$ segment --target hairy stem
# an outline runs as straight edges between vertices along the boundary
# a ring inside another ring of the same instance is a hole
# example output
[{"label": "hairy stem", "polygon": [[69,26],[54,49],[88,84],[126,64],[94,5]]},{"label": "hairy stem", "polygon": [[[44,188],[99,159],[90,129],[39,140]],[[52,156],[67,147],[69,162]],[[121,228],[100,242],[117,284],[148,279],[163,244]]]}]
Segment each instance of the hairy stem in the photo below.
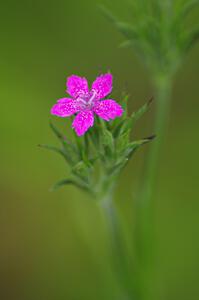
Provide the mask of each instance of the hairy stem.
[{"label": "hairy stem", "polygon": [[157,108],[155,124],[154,128],[154,132],[157,136],[157,137],[150,147],[148,159],[145,172],[145,180],[143,190],[142,200],[143,204],[147,206],[152,201],[154,189],[157,173],[157,168],[160,156],[161,150],[162,145],[164,141],[165,132],[167,127],[169,115],[170,107],[171,81],[166,77],[160,78],[155,79],[154,84],[155,88]]},{"label": "hairy stem", "polygon": [[108,194],[99,202],[105,222],[108,234],[108,239],[110,242],[110,252],[111,266],[119,287],[120,293],[116,299],[119,300],[136,300],[133,296],[133,289],[130,282],[130,277],[128,273],[127,258],[124,244],[124,240],[122,234],[122,230],[121,225],[115,205],[113,198],[113,192]]},{"label": "hairy stem", "polygon": [[138,265],[140,276],[139,274],[140,279],[141,299],[151,299],[151,289],[155,267],[155,247],[154,216],[155,208],[154,203],[155,189],[158,170],[158,166],[162,145],[164,141],[165,132],[168,124],[170,102],[171,86],[170,78],[166,76],[162,76],[160,77],[156,77],[154,81],[154,85],[156,93],[156,99],[157,107],[154,131],[157,136],[150,148],[147,162],[145,172],[144,182],[141,188],[140,198],[138,196],[137,209],[137,224],[136,231],[137,247]]}]

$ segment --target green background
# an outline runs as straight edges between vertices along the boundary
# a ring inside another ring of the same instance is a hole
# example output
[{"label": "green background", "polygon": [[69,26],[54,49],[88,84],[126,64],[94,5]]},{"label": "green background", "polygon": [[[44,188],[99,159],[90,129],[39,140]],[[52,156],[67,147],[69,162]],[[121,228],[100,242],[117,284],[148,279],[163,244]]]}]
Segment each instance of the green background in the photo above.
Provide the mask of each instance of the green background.
[{"label": "green background", "polygon": [[[104,228],[96,205],[91,199],[72,187],[67,187],[50,194],[49,189],[54,182],[66,176],[68,170],[61,158],[37,147],[39,143],[57,143],[48,126],[49,119],[53,119],[69,135],[69,122],[50,117],[50,109],[57,99],[65,96],[65,85],[66,77],[72,74],[88,77],[90,84],[99,73],[111,70],[114,77],[113,98],[119,99],[124,89],[130,94],[129,107],[130,111],[136,109],[153,95],[153,90],[148,73],[131,50],[117,47],[124,39],[101,14],[97,7],[98,1],[87,0],[27,1],[2,1],[0,14],[1,36],[0,64],[1,74],[1,116],[0,120],[1,134],[0,213],[1,233],[0,260],[0,281],[2,285],[0,291],[2,300],[29,300],[38,299],[55,300],[113,299],[117,284],[111,274]],[[199,146],[198,132],[199,128],[199,87],[198,83],[199,71],[199,47],[194,47],[176,76],[172,97],[172,107],[170,117],[170,123],[161,157],[156,195],[156,207],[155,216],[157,243],[157,274],[153,281],[154,299],[168,300],[177,299],[198,299],[199,295],[198,284],[199,256],[198,228],[199,222],[198,160]],[[128,231],[129,239],[132,234],[135,215],[133,207],[137,186],[140,180],[145,157],[150,146],[148,145],[137,153],[121,177],[116,199],[117,204],[121,209]],[[152,133],[155,103],[150,111],[137,125],[134,132],[134,137],[144,137]],[[124,17],[123,1],[105,1]]]}]

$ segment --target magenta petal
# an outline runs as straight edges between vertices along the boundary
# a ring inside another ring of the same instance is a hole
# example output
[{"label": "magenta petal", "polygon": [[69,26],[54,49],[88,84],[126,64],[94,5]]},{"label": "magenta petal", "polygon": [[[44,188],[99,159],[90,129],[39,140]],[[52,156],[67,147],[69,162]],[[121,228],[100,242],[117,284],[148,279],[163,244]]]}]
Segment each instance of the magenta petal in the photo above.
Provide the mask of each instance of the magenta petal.
[{"label": "magenta petal", "polygon": [[102,75],[96,78],[96,79],[93,83],[92,87],[92,91],[96,93],[96,97],[94,97],[98,100],[101,99],[105,97],[110,93],[111,93],[112,89],[112,80],[113,82],[112,75],[108,73],[103,75]]},{"label": "magenta petal", "polygon": [[121,106],[113,100],[109,99],[108,100],[98,101],[95,105],[93,109],[93,110],[98,116],[107,121],[111,120],[109,119],[114,119],[117,117],[121,117],[123,113],[123,110]]},{"label": "magenta petal", "polygon": [[75,100],[68,98],[61,98],[63,99],[59,99],[55,105],[51,108],[51,114],[61,117],[67,117],[72,115],[78,111],[78,107]]},{"label": "magenta petal", "polygon": [[92,127],[94,123],[94,116],[92,111],[88,110],[86,111],[81,111],[75,118],[73,122],[72,126],[75,130],[76,134],[79,136],[83,135],[89,128],[90,127]]},{"label": "magenta petal", "polygon": [[75,98],[76,98],[81,95],[88,94],[89,90],[88,86],[88,82],[87,82],[86,78],[80,77],[76,75],[71,75],[73,76],[68,77],[66,85],[67,85],[67,93],[71,96]]}]

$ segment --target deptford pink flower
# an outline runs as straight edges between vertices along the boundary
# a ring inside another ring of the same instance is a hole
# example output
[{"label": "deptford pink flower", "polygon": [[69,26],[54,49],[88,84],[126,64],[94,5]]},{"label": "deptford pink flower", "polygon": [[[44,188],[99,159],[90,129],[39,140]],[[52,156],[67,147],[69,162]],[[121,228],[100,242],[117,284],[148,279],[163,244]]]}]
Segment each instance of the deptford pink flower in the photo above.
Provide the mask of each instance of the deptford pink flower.
[{"label": "deptford pink flower", "polygon": [[118,103],[111,99],[101,100],[111,93],[112,89],[112,75],[108,73],[96,78],[92,85],[91,90],[89,90],[88,84],[86,79],[75,75],[68,77],[66,85],[67,87],[67,92],[72,98],[65,98],[59,99],[55,105],[51,109],[51,114],[61,117],[68,117],[75,114],[76,115],[72,124],[72,129],[73,127],[75,131],[78,136],[83,135],[89,128],[93,126],[94,122],[94,114],[98,115],[101,118],[108,121],[117,117],[121,117],[123,112],[122,107]]}]

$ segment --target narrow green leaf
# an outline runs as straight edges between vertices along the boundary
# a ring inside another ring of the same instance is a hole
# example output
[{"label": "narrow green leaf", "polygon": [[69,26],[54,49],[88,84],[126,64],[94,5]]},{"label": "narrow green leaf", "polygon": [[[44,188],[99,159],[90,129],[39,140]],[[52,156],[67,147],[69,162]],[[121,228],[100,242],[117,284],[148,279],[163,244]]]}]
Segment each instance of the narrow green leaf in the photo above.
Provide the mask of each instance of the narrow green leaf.
[{"label": "narrow green leaf", "polygon": [[[125,119],[127,117],[128,111],[128,103],[129,95],[128,94],[124,96],[122,101],[121,104],[124,111],[122,117],[120,118]],[[119,118],[118,119],[119,121]]]},{"label": "narrow green leaf", "polygon": [[83,181],[88,182],[89,173],[91,165],[89,167],[84,161],[80,161],[72,168],[71,172],[75,175],[82,179]]},{"label": "narrow green leaf", "polygon": [[128,117],[128,119],[127,117],[125,121],[124,119],[124,122],[121,127],[120,134],[122,134],[127,132],[132,129],[133,119],[130,117]]},{"label": "narrow green leaf", "polygon": [[118,136],[116,147],[117,153],[118,156],[122,155],[122,153],[126,148],[129,143],[129,138],[130,130],[128,130],[122,134]]},{"label": "narrow green leaf", "polygon": [[148,110],[150,105],[152,102],[153,98],[151,98],[148,102],[143,105],[140,109],[132,114],[131,117],[127,117],[121,120],[119,124],[116,127],[114,131],[114,136],[117,137],[133,129],[133,126],[136,121]]},{"label": "narrow green leaf", "polygon": [[116,23],[115,21],[115,25],[118,30],[128,39],[130,40],[134,40],[138,39],[138,35],[135,28],[131,25],[127,23],[117,21]]},{"label": "narrow green leaf", "polygon": [[42,144],[37,145],[42,148],[46,148],[45,149],[61,154],[68,162],[68,159],[63,151],[57,147],[50,145]]},{"label": "narrow green leaf", "polygon": [[[190,13],[194,11],[195,7],[196,9],[198,5],[199,7],[199,0],[188,0],[183,4],[179,3],[179,7],[176,8],[176,13],[171,25],[171,33],[174,33],[174,37],[176,40],[176,36],[180,37],[180,35],[183,39],[185,30],[184,28],[185,22],[185,18],[189,16]],[[189,45],[186,45],[186,48],[190,49]],[[178,40],[177,38],[176,42]]]},{"label": "narrow green leaf", "polygon": [[195,45],[199,40],[199,27],[197,27],[195,28],[188,33],[185,40],[185,51],[187,51]]},{"label": "narrow green leaf", "polygon": [[124,122],[124,121],[127,117],[128,113],[128,103],[129,95],[127,95],[126,93],[121,96],[121,99],[123,100],[119,101],[123,109],[123,113],[121,117],[119,118],[115,118],[111,123],[110,130],[113,134],[114,137],[117,137],[119,135],[119,131],[121,127]]},{"label": "narrow green leaf", "polygon": [[136,150],[143,145],[149,142],[155,138],[154,134],[153,136],[148,137],[141,140],[135,141],[127,144],[123,158],[119,158],[118,164],[117,162],[111,169],[110,169],[108,174],[111,176],[114,176],[118,174],[123,170],[126,165],[126,164]]},{"label": "narrow green leaf", "polygon": [[93,167],[94,163],[99,159],[99,155],[98,155],[94,157],[89,159],[90,166]]},{"label": "narrow green leaf", "polygon": [[104,146],[108,146],[111,151],[113,152],[114,150],[114,140],[112,134],[109,130],[105,129],[103,129],[102,133],[102,137],[101,141]]},{"label": "narrow green leaf", "polygon": [[178,14],[180,19],[182,20],[191,12],[199,5],[199,0],[189,0],[187,1],[186,1],[184,5],[183,5],[181,10]]},{"label": "narrow green leaf", "polygon": [[68,159],[69,164],[72,165],[76,164],[79,159],[79,154],[78,154],[76,149],[73,144],[71,144],[63,142],[63,145],[62,150]]},{"label": "narrow green leaf", "polygon": [[99,8],[105,17],[110,21],[114,23],[118,21],[117,20],[115,16],[113,15],[111,11],[107,9],[104,5],[98,5]]},{"label": "narrow green leaf", "polygon": [[137,33],[136,28],[135,28],[130,24],[124,22],[120,22],[109,10],[102,5],[99,6],[99,7],[102,12],[107,19],[112,22],[119,31],[125,36],[129,39],[136,39],[138,38],[138,34]]},{"label": "narrow green leaf", "polygon": [[64,186],[64,185],[68,185],[73,184],[71,185],[75,185],[77,184],[73,181],[75,180],[69,179],[65,179],[61,180],[55,183],[50,189],[50,191],[54,191]]},{"label": "narrow green leaf", "polygon": [[89,142],[89,138],[88,134],[85,134],[84,137],[84,147],[85,145],[84,149],[85,147],[85,152],[87,155],[88,157],[89,153],[89,146],[90,146]]},{"label": "narrow green leaf", "polygon": [[123,169],[128,161],[128,158],[125,158],[123,159],[112,167],[109,171],[108,174],[110,176],[114,176],[119,175],[119,174]]},{"label": "narrow green leaf", "polygon": [[119,122],[114,129],[113,134],[116,139],[120,134],[121,134],[125,131],[121,129],[123,129],[124,128],[122,127],[126,125],[124,124],[130,120],[131,119],[127,117],[124,119],[119,119]]},{"label": "narrow green leaf", "polygon": [[133,121],[133,123],[135,122],[142,117],[144,113],[148,111],[149,108],[151,103],[152,103],[153,99],[153,97],[139,109],[137,110],[139,111],[133,112],[133,115],[132,113],[131,117]]},{"label": "narrow green leaf", "polygon": [[68,163],[72,165],[78,161],[80,157],[76,146],[69,141],[66,140],[66,138],[52,122],[50,122],[50,127],[54,133],[60,141],[61,142],[63,147],[62,150],[64,153],[67,159]]},{"label": "narrow green leaf", "polygon": [[56,183],[51,187],[50,191],[54,191],[66,185],[73,185],[81,189],[90,193],[92,192],[89,187],[88,185],[82,183],[77,181],[74,179],[65,179],[61,180]]},{"label": "narrow green leaf", "polygon": [[121,48],[128,48],[132,46],[133,45],[133,41],[131,40],[126,40],[122,42],[119,46]]},{"label": "narrow green leaf", "polygon": [[50,120],[50,127],[54,133],[58,138],[59,139],[62,141],[66,139],[65,138],[64,136],[52,122]]},{"label": "narrow green leaf", "polygon": [[148,137],[140,140],[131,142],[127,147],[126,150],[126,156],[128,156],[130,158],[135,151],[136,150],[141,146],[151,141],[155,138],[155,135]]}]

